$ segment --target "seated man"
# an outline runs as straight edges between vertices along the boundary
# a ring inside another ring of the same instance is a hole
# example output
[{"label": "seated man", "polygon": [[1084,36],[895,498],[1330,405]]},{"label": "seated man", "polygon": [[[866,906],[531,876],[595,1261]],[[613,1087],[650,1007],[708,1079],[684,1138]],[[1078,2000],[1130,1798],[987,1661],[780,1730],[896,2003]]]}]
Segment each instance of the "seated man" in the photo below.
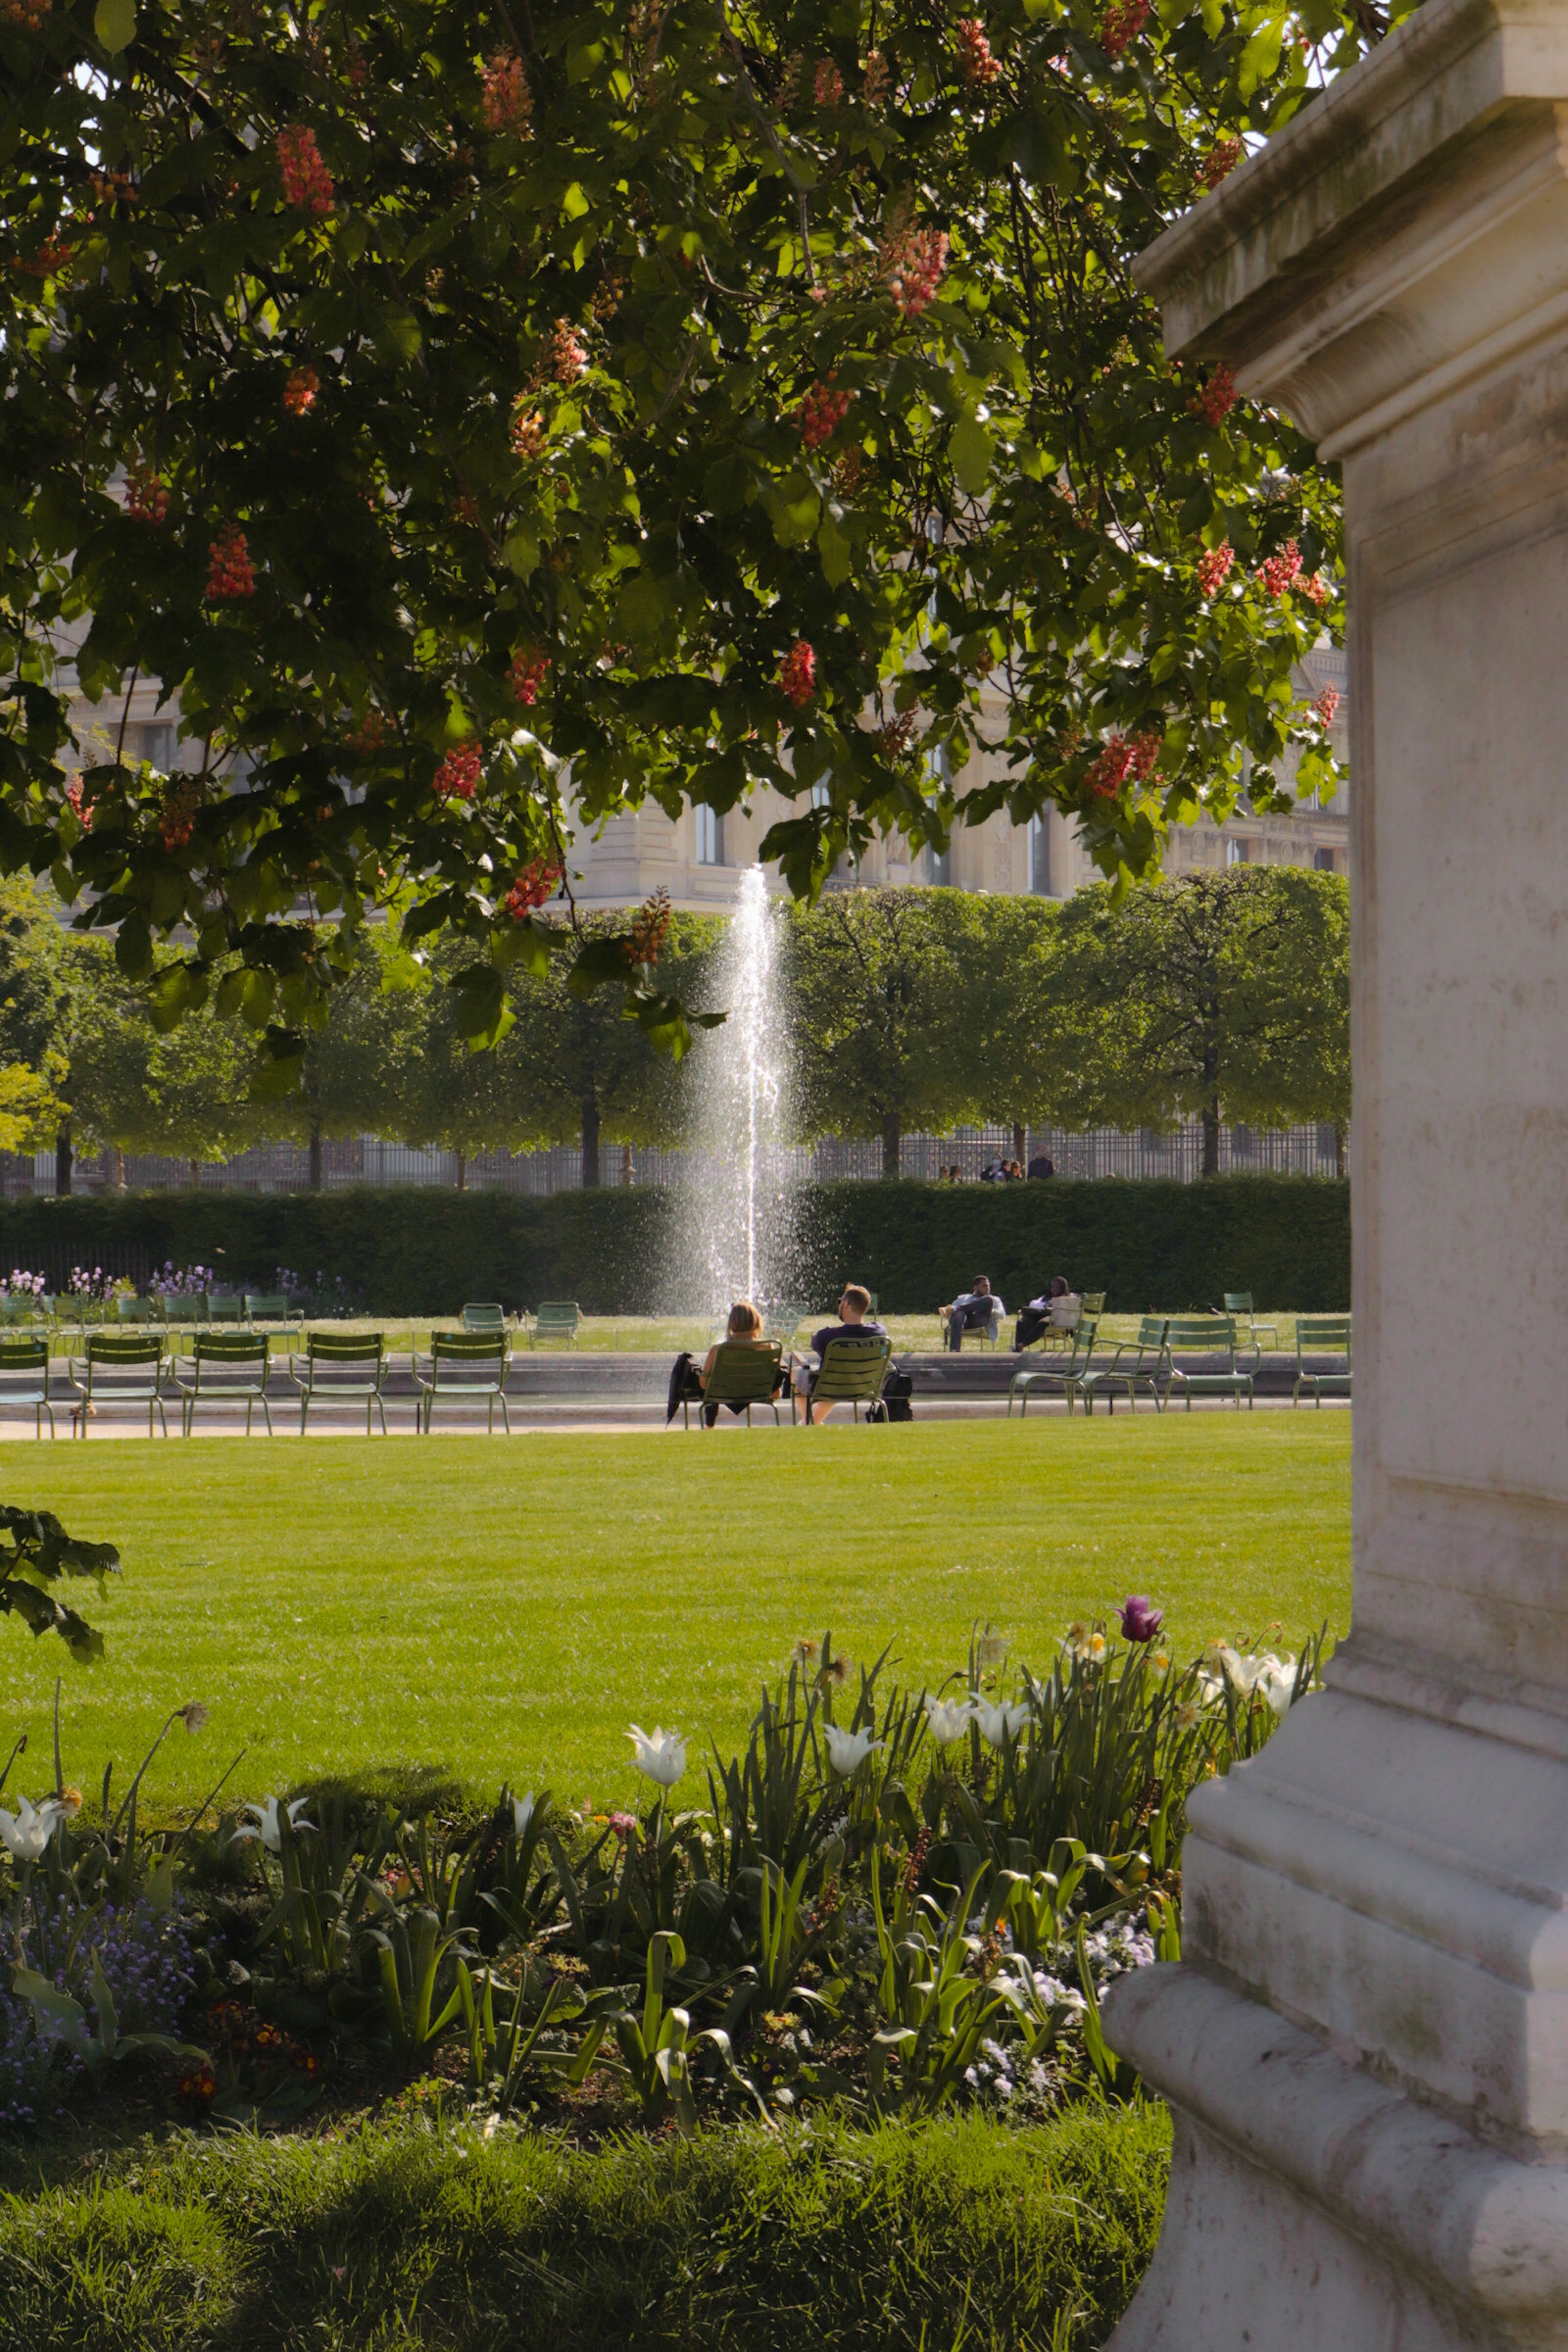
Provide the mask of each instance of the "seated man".
[{"label": "seated man", "polygon": [[[820,1368],[825,1347],[836,1339],[853,1337],[886,1338],[885,1327],[869,1317],[870,1298],[868,1291],[858,1283],[847,1285],[838,1303],[839,1322],[823,1327],[813,1335],[810,1350],[816,1363],[803,1362],[796,1374],[796,1392],[809,1400],[816,1370]],[[808,1402],[807,1408],[819,1426],[832,1408],[826,1404],[815,1408]]]},{"label": "seated man", "polygon": [[994,1344],[999,1338],[1005,1309],[1001,1297],[993,1292],[987,1276],[976,1276],[971,1292],[960,1295],[951,1305],[942,1307],[940,1311],[946,1328],[946,1348],[954,1352],[960,1351],[965,1328],[984,1328]]}]

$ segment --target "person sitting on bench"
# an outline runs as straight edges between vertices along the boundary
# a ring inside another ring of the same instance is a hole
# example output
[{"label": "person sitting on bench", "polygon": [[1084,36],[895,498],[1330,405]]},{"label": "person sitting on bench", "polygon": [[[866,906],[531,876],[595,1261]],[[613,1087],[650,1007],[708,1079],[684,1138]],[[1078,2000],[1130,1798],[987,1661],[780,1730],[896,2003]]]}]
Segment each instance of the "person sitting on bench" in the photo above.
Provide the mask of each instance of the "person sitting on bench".
[{"label": "person sitting on bench", "polygon": [[968,1328],[984,1329],[994,1343],[999,1339],[1005,1309],[1001,1297],[993,1292],[987,1276],[976,1276],[971,1292],[963,1294],[940,1310],[946,1330],[945,1346],[953,1352],[961,1351],[963,1331]]},{"label": "person sitting on bench", "polygon": [[1016,1329],[1015,1351],[1021,1351],[1038,1341],[1048,1329],[1074,1330],[1081,1310],[1081,1297],[1072,1292],[1065,1276],[1053,1277],[1048,1293],[1031,1300],[1019,1315]]},{"label": "person sitting on bench", "polygon": [[[667,1426],[685,1402],[693,1402],[704,1391],[720,1343],[714,1342],[699,1370],[689,1351],[680,1351],[673,1367],[668,1389]],[[762,1316],[752,1303],[741,1300],[731,1307],[728,1320],[725,1344],[764,1347]],[[717,1421],[719,1405],[703,1403],[702,1417],[710,1428]],[[747,1410],[743,1402],[728,1407],[737,1417]]]},{"label": "person sitting on bench", "polygon": [[826,1404],[814,1410],[809,1401],[816,1370],[820,1369],[825,1347],[838,1338],[887,1337],[883,1325],[869,1317],[870,1294],[863,1286],[852,1283],[846,1286],[838,1304],[839,1322],[823,1327],[813,1335],[810,1349],[816,1363],[802,1366],[796,1379],[796,1392],[808,1400],[806,1407],[819,1426],[833,1408]]}]

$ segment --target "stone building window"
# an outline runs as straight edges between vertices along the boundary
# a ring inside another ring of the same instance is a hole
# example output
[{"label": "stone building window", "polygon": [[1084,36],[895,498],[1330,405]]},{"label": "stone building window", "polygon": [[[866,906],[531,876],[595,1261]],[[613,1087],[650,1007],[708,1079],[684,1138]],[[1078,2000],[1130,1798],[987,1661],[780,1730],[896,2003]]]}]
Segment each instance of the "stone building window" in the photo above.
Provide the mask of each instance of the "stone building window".
[{"label": "stone building window", "polygon": [[693,809],[697,864],[710,866],[722,866],[725,863],[723,818],[710,806],[698,804]]}]

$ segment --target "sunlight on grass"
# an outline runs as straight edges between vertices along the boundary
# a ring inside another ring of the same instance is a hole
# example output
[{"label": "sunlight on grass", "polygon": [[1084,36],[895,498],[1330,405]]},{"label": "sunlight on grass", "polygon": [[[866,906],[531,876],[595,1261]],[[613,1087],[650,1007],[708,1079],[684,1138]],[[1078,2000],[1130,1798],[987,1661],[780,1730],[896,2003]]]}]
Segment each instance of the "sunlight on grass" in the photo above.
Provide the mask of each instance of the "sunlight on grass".
[{"label": "sunlight on grass", "polygon": [[741,1737],[761,1679],[776,1672],[797,1636],[828,1628],[854,1659],[890,1646],[905,1677],[937,1679],[962,1662],[972,1624],[994,1620],[1022,1660],[1043,1664],[1067,1622],[1146,1591],[1169,1609],[1172,1646],[1189,1654],[1211,1637],[1277,1627],[1291,1645],[1310,1626],[1349,1622],[1350,1415],[1261,1412],[840,1429],[436,1440],[5,1445],[5,1498],[57,1510],[72,1534],[120,1544],[124,1580],[86,1611],[108,1635],[107,1661],[84,1671],[11,1622],[0,1622],[0,1735],[29,1734],[18,1785],[43,1786],[55,1674],[64,1669],[67,1777],[93,1792],[111,1755],[121,1787],[173,1706],[198,1696],[212,1707],[211,1727],[196,1739],[177,1727],[149,1780],[156,1802],[195,1804],[240,1746],[248,1751],[231,1789],[249,1796],[319,1775],[430,1768],[489,1796],[502,1778],[597,1802],[633,1792],[627,1720],[697,1734],[682,1798],[698,1802],[707,1739]]}]

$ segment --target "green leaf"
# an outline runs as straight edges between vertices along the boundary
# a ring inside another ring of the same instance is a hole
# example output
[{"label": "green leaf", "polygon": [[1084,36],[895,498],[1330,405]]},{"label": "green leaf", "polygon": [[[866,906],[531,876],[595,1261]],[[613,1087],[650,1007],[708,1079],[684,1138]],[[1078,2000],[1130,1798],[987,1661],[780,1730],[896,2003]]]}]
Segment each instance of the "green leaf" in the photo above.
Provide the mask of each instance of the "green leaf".
[{"label": "green leaf", "polygon": [[634,642],[645,644],[658,635],[665,618],[666,599],[658,580],[640,570],[628,582],[620,595],[617,607],[620,623]]},{"label": "green leaf", "polygon": [[137,18],[134,0],[99,0],[94,14],[94,33],[103,47],[111,54],[118,55],[126,49],[134,37]]},{"label": "green leaf", "polygon": [[806,476],[793,472],[768,493],[765,501],[778,544],[784,547],[804,546],[812,539],[817,528],[821,502],[815,486]]},{"label": "green leaf", "polygon": [[850,576],[852,558],[851,541],[830,509],[825,509],[816,539],[824,573],[830,585],[837,587],[844,584]]},{"label": "green leaf", "polygon": [[989,478],[994,456],[994,445],[992,436],[978,419],[965,416],[955,426],[950,437],[950,453],[960,487],[970,496],[977,496],[984,488]]}]

